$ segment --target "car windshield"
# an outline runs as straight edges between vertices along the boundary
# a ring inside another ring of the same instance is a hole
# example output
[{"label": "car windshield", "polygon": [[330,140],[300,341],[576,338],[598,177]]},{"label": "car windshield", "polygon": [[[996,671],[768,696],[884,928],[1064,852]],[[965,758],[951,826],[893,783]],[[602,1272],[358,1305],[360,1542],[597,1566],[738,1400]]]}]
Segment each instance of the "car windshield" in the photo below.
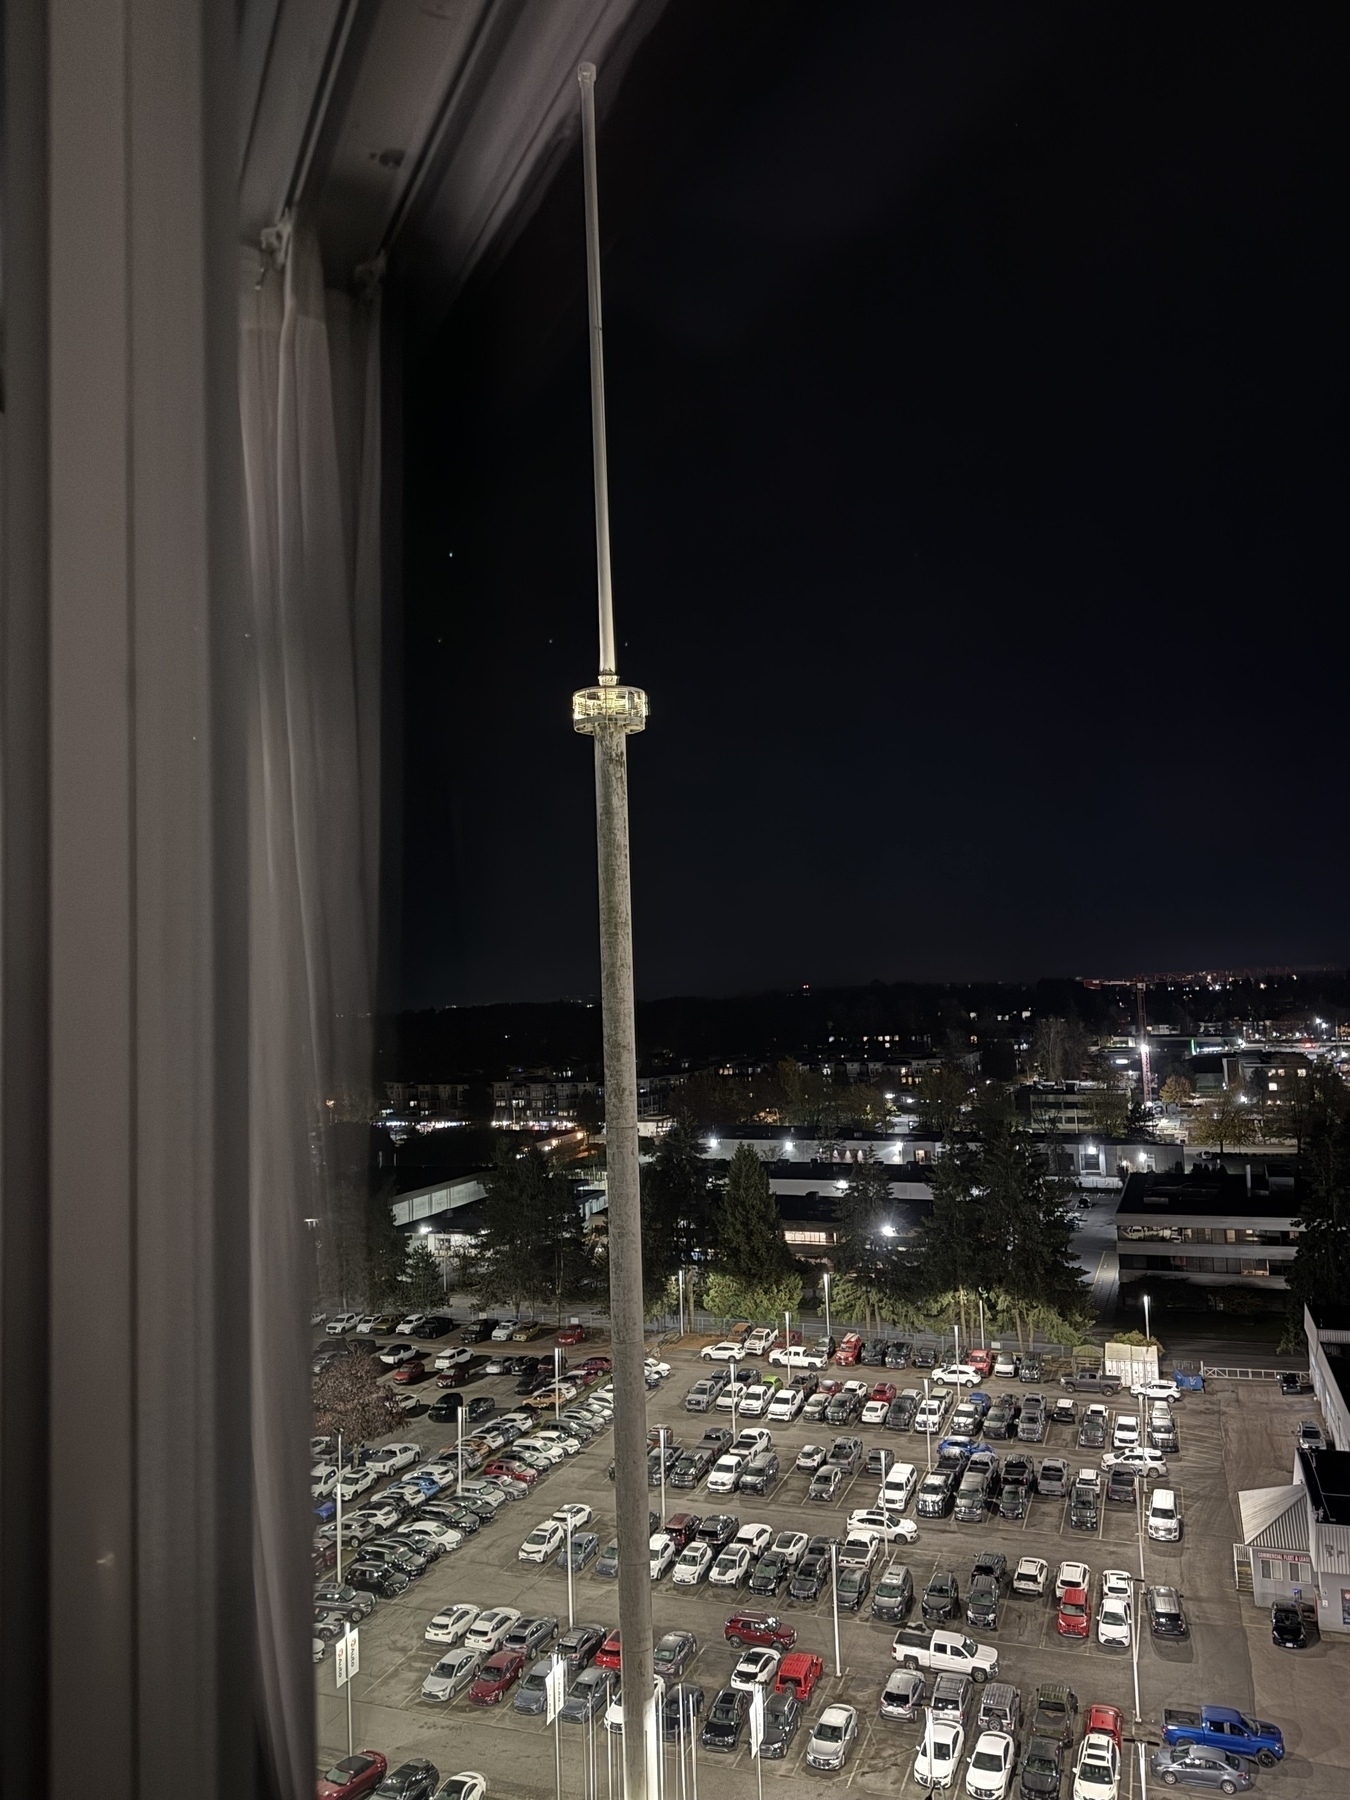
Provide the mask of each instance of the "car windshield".
[{"label": "car windshield", "polygon": [[832,1723],[822,1723],[818,1726],[816,1735],[819,1740],[825,1742],[837,1742],[841,1740],[843,1735],[843,1726]]},{"label": "car windshield", "polygon": [[1113,1779],[1109,1765],[1104,1762],[1082,1762],[1077,1772],[1076,1779],[1079,1784],[1096,1784],[1109,1785]]},{"label": "car windshield", "polygon": [[996,1753],[977,1750],[972,1761],[972,1766],[982,1771],[993,1772],[1001,1772],[1003,1765],[1002,1758]]},{"label": "car windshield", "polygon": [[1023,1767],[1024,1773],[1042,1776],[1052,1776],[1055,1772],[1056,1765],[1050,1757],[1042,1755],[1030,1755],[1025,1758]]}]

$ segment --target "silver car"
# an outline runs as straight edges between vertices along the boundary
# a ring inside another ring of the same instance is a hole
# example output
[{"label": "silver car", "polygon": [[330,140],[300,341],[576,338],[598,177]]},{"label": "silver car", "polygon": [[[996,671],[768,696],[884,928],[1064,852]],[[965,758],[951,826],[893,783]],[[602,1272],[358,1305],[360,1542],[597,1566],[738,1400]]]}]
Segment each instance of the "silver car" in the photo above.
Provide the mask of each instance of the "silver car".
[{"label": "silver car", "polygon": [[584,1723],[603,1711],[618,1683],[617,1672],[592,1665],[581,1671],[573,1682],[565,1698],[560,1714],[561,1719],[568,1722]]},{"label": "silver car", "polygon": [[466,1689],[477,1675],[485,1658],[482,1652],[456,1648],[440,1658],[427,1675],[421,1689],[422,1698],[433,1702],[447,1702]]}]

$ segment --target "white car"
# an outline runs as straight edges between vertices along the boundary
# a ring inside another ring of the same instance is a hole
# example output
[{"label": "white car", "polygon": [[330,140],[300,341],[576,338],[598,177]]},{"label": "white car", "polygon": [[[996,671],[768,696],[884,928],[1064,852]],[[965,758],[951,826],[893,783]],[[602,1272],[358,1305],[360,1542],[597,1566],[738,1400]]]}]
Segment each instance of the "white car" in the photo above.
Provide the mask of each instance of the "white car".
[{"label": "white car", "polygon": [[373,1334],[379,1330],[381,1318],[380,1314],[367,1314],[362,1316],[359,1322],[354,1329],[358,1334],[367,1335]]},{"label": "white car", "polygon": [[1129,1648],[1132,1642],[1132,1605],[1129,1599],[1104,1596],[1099,1605],[1096,1632],[1098,1642],[1103,1645],[1114,1645]]},{"label": "white car", "polygon": [[767,1686],[775,1677],[781,1658],[781,1652],[771,1648],[756,1648],[743,1652],[730,1677],[730,1686],[752,1693],[756,1687]]},{"label": "white car", "polygon": [[[614,1697],[609,1702],[604,1713],[603,1724],[606,1732],[622,1734],[624,1727],[624,1711],[621,1691],[616,1691]],[[663,1676],[657,1675],[652,1678],[658,1718],[665,1697],[666,1685]]]},{"label": "white car", "polygon": [[936,1718],[930,1713],[921,1735],[914,1765],[914,1778],[919,1785],[930,1788],[946,1788],[952,1786],[960,1765],[964,1742],[964,1730],[958,1722]]},{"label": "white car", "polygon": [[490,1342],[503,1343],[509,1341],[519,1321],[515,1318],[500,1320],[490,1334]]},{"label": "white car", "polygon": [[1125,1414],[1118,1414],[1115,1420],[1112,1439],[1112,1448],[1117,1451],[1136,1447],[1139,1443],[1141,1435],[1140,1420],[1137,1415]]},{"label": "white car", "polygon": [[779,1346],[770,1351],[769,1362],[780,1367],[820,1370],[826,1366],[828,1358],[824,1350],[818,1346],[810,1347],[804,1345]]},{"label": "white car", "polygon": [[919,1535],[918,1528],[913,1520],[897,1517],[895,1513],[881,1508],[867,1508],[854,1510],[848,1517],[848,1530],[850,1534],[872,1535],[886,1542],[901,1541],[908,1543],[916,1541]]},{"label": "white car", "polygon": [[1131,1394],[1139,1399],[1174,1401],[1181,1399],[1183,1391],[1173,1380],[1156,1379],[1134,1385],[1130,1389]]},{"label": "white car", "polygon": [[889,1403],[883,1400],[869,1400],[864,1406],[859,1422],[865,1425],[874,1425],[884,1423],[889,1409]]},{"label": "white car", "polygon": [[424,1634],[426,1641],[436,1643],[455,1644],[459,1642],[478,1617],[479,1607],[466,1603],[453,1603],[434,1615],[428,1624]]},{"label": "white car", "polygon": [[350,1502],[369,1490],[374,1485],[376,1478],[376,1471],[368,1466],[349,1469],[343,1474],[338,1484],[338,1489],[344,1502]]},{"label": "white car", "polygon": [[753,1522],[742,1526],[737,1532],[733,1542],[747,1547],[753,1555],[758,1556],[764,1553],[768,1548],[774,1535],[771,1527],[766,1524]]},{"label": "white car", "polygon": [[776,1556],[785,1556],[794,1569],[806,1554],[811,1541],[804,1531],[780,1531],[769,1547]]},{"label": "white car", "polygon": [[566,1532],[563,1524],[554,1519],[550,1519],[537,1526],[527,1537],[518,1550],[518,1559],[542,1564],[556,1554],[564,1542]]},{"label": "white car", "polygon": [[848,1705],[835,1703],[825,1706],[808,1740],[805,1759],[809,1767],[831,1770],[842,1769],[858,1732],[858,1709]]},{"label": "white car", "polygon": [[1147,1480],[1165,1477],[1168,1473],[1168,1465],[1164,1454],[1148,1446],[1138,1446],[1133,1448],[1106,1453],[1102,1459],[1102,1467],[1108,1469],[1115,1466],[1130,1468]]},{"label": "white car", "polygon": [[433,1369],[443,1371],[469,1363],[473,1352],[466,1346],[460,1347],[448,1347],[439,1351],[433,1360]]},{"label": "white car", "polygon": [[327,1335],[339,1336],[355,1329],[360,1322],[362,1315],[355,1312],[346,1312],[335,1316],[329,1320],[325,1328]]},{"label": "white car", "polygon": [[671,1373],[671,1366],[668,1362],[652,1357],[647,1357],[644,1361],[644,1367],[650,1384],[654,1378],[656,1381],[667,1379]]},{"label": "white car", "polygon": [[566,1460],[566,1452],[562,1445],[555,1439],[540,1438],[536,1433],[516,1441],[512,1448],[514,1452],[526,1450],[544,1458],[550,1466],[554,1466]]},{"label": "white car", "polygon": [[808,1443],[798,1453],[794,1466],[797,1470],[812,1473],[819,1469],[828,1458],[828,1446]]},{"label": "white car", "polygon": [[871,1569],[878,1556],[880,1540],[878,1536],[868,1531],[856,1532],[850,1530],[837,1554],[838,1566],[867,1569]]},{"label": "white car", "polygon": [[407,1540],[414,1549],[431,1559],[456,1551],[464,1543],[464,1534],[444,1521],[435,1519],[413,1520],[397,1529],[393,1536]]},{"label": "white car", "polygon": [[356,1517],[365,1517],[381,1529],[389,1529],[397,1525],[404,1516],[403,1510],[396,1504],[390,1504],[386,1498],[367,1503]]},{"label": "white car", "polygon": [[509,1607],[495,1607],[480,1612],[465,1634],[464,1641],[466,1648],[481,1650],[490,1654],[500,1648],[511,1631],[522,1616],[520,1610]]},{"label": "white car", "polygon": [[730,1494],[735,1492],[747,1458],[737,1453],[730,1453],[719,1458],[707,1477],[706,1486],[708,1494]]},{"label": "white car", "polygon": [[715,1404],[715,1410],[730,1412],[739,1411],[749,1387],[748,1383],[733,1380],[727,1384],[717,1398]]},{"label": "white car", "polygon": [[476,1771],[461,1771],[445,1780],[437,1792],[437,1800],[486,1800],[487,1790],[487,1777]]},{"label": "white car", "polygon": [[490,1505],[494,1513],[507,1503],[507,1497],[501,1488],[489,1480],[470,1479],[461,1484],[457,1490],[459,1495],[483,1501]]},{"label": "white car", "polygon": [[965,1785],[967,1795],[973,1800],[1003,1800],[1008,1791],[1013,1770],[1015,1747],[1013,1738],[1005,1732],[987,1731],[981,1734],[968,1761]]},{"label": "white car", "polygon": [[422,1454],[421,1446],[409,1443],[397,1443],[378,1448],[368,1453],[366,1460],[367,1466],[373,1468],[380,1474],[391,1474],[417,1463]]},{"label": "white car", "polygon": [[591,1523],[594,1516],[593,1509],[588,1505],[581,1503],[568,1503],[555,1510],[551,1517],[566,1529],[569,1525],[573,1531],[579,1531]]},{"label": "white car", "polygon": [[1091,1732],[1082,1740],[1073,1769],[1072,1800],[1117,1800],[1120,1775],[1120,1753],[1113,1738],[1107,1733]]},{"label": "white car", "polygon": [[717,1557],[708,1575],[709,1585],[734,1587],[739,1586],[746,1577],[753,1559],[748,1546],[742,1543],[733,1543],[725,1548]]},{"label": "white car", "polygon": [[1103,1598],[1131,1600],[1133,1596],[1134,1586],[1134,1579],[1128,1571],[1107,1569],[1103,1572],[1101,1578],[1101,1590]]},{"label": "white car", "polygon": [[383,1365],[389,1368],[394,1368],[418,1359],[420,1353],[413,1344],[405,1342],[393,1342],[377,1353],[377,1360]]},{"label": "white car", "polygon": [[792,1422],[802,1410],[805,1398],[800,1389],[786,1388],[775,1394],[768,1408],[767,1417],[778,1424]]},{"label": "white car", "polygon": [[657,1581],[673,1568],[678,1553],[674,1541],[666,1532],[656,1532],[649,1538],[649,1555],[650,1577],[652,1581]]},{"label": "white car", "polygon": [[697,1586],[705,1578],[713,1562],[713,1552],[710,1545],[702,1540],[689,1545],[681,1554],[672,1572],[672,1585]]},{"label": "white car", "polygon": [[337,1466],[332,1464],[316,1464],[311,1471],[311,1493],[313,1498],[318,1499],[326,1498],[333,1493],[337,1486],[340,1476],[340,1472]]},{"label": "white car", "polygon": [[713,1345],[704,1346],[700,1352],[701,1359],[732,1363],[740,1361],[743,1353],[740,1344],[729,1339]]},{"label": "white car", "polygon": [[1091,1585],[1091,1575],[1089,1567],[1086,1563],[1074,1560],[1063,1560],[1058,1567],[1054,1589],[1056,1602],[1062,1600],[1066,1591],[1071,1588],[1078,1588],[1088,1592]]},{"label": "white car", "polygon": [[428,1315],[421,1312],[414,1312],[405,1316],[396,1326],[396,1334],[401,1336],[413,1333],[425,1323]]},{"label": "white car", "polygon": [[569,1458],[579,1453],[583,1446],[581,1439],[566,1429],[555,1425],[550,1425],[535,1432],[529,1441],[544,1445],[555,1445],[561,1449],[564,1456]]},{"label": "white car", "polygon": [[422,1699],[440,1703],[447,1702],[468,1688],[482,1667],[484,1657],[483,1652],[460,1647],[453,1649],[439,1659],[425,1677],[421,1691]]},{"label": "white car", "polygon": [[976,1387],[983,1378],[977,1370],[968,1364],[956,1363],[937,1367],[930,1378],[933,1384],[938,1385]]}]

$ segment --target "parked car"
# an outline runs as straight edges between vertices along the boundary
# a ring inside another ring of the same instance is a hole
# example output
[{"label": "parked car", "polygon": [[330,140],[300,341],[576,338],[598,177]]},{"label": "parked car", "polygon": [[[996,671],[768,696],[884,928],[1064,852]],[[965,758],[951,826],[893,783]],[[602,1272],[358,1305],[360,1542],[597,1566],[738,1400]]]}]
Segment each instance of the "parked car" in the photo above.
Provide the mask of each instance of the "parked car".
[{"label": "parked car", "polygon": [[1198,1745],[1189,1744],[1161,1747],[1150,1757],[1150,1769],[1167,1786],[1185,1785],[1213,1790],[1228,1794],[1249,1791],[1253,1785],[1253,1776],[1235,1755]]},{"label": "parked car", "polygon": [[730,1753],[738,1748],[745,1730],[750,1708],[751,1696],[745,1691],[728,1686],[720,1690],[708,1711],[700,1737],[700,1743],[705,1750],[717,1753]]},{"label": "parked car", "polygon": [[813,1768],[831,1770],[842,1769],[857,1737],[858,1731],[858,1710],[850,1705],[835,1703],[825,1708],[811,1733],[806,1750],[806,1763]]}]

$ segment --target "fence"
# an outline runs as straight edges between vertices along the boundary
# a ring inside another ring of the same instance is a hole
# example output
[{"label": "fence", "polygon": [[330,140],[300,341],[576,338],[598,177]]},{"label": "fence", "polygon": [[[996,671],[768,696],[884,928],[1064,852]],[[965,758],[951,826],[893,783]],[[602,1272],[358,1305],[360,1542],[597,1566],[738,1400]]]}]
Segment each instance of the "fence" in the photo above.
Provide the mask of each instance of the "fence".
[{"label": "fence", "polygon": [[1201,1362],[1201,1376],[1205,1379],[1228,1379],[1262,1381],[1277,1381],[1289,1371],[1276,1369],[1260,1369],[1236,1367],[1220,1367]]}]

